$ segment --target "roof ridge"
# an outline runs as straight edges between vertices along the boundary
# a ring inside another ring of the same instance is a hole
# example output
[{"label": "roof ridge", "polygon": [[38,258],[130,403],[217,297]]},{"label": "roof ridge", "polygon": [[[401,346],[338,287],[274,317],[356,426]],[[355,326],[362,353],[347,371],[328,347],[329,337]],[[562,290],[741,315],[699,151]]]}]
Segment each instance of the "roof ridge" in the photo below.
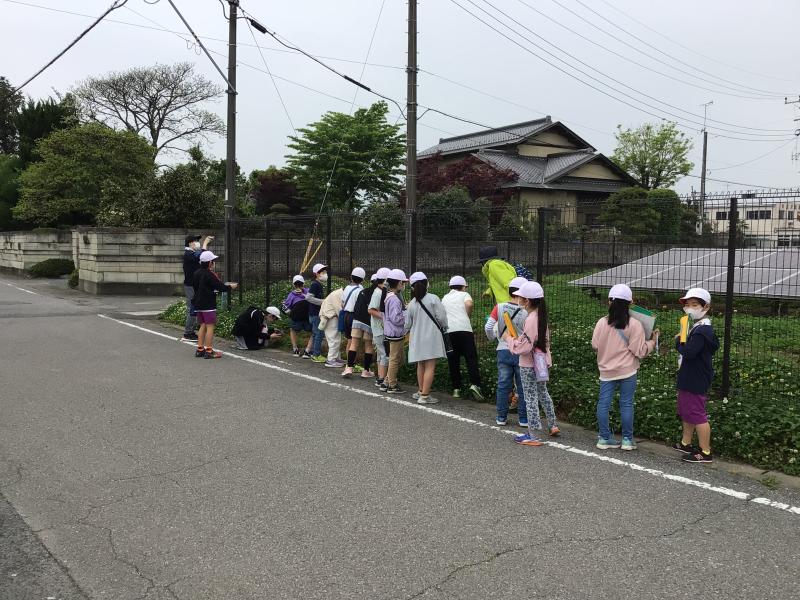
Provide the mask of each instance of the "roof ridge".
[{"label": "roof ridge", "polygon": [[541,123],[549,125],[553,123],[550,115],[546,115],[545,117],[528,121],[483,130],[446,138],[440,138],[439,144],[462,139],[469,138],[494,132],[507,132],[508,129],[520,127]]}]

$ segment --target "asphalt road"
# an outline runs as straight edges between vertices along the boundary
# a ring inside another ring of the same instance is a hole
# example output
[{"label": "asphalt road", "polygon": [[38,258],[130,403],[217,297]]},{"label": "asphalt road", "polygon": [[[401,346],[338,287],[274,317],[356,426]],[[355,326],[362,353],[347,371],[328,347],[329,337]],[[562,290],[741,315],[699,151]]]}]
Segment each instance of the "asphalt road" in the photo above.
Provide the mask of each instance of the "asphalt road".
[{"label": "asphalt road", "polygon": [[[270,350],[211,361],[195,360],[191,347],[177,343],[175,330],[125,316],[115,302],[86,299],[0,277],[0,524],[0,598],[184,599],[345,598],[393,599],[582,598],[800,598],[800,508],[800,496],[788,489],[769,491],[757,482],[645,452],[595,455],[591,433],[571,429],[558,445],[540,448],[516,447],[508,434],[489,426],[491,414],[484,406],[445,402],[432,411],[380,396],[363,381],[343,383],[327,370]],[[96,315],[105,312],[136,327]]]}]

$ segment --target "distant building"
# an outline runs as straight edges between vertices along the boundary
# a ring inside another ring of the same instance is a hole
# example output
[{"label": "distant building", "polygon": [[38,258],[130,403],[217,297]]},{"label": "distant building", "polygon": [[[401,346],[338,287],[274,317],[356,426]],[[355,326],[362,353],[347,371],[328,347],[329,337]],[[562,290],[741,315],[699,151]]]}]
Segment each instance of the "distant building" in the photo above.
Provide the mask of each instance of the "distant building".
[{"label": "distant building", "polygon": [[448,165],[469,157],[474,157],[500,170],[511,170],[517,174],[518,180],[502,187],[513,190],[513,197],[521,206],[530,208],[549,207],[558,211],[560,221],[565,225],[596,226],[602,208],[601,204],[612,193],[622,188],[637,185],[635,180],[561,122],[553,122],[549,115],[545,118],[440,140],[438,144],[419,153],[417,158],[424,160],[438,157],[442,165]]},{"label": "distant building", "polygon": [[[793,197],[777,191],[774,196],[770,198],[770,191],[761,193],[741,194],[738,201],[738,218],[743,225],[743,235],[750,245],[758,247],[800,247],[800,197]],[[715,233],[727,233],[729,228],[729,201],[725,199],[713,199],[705,201],[704,216],[706,221]]]}]

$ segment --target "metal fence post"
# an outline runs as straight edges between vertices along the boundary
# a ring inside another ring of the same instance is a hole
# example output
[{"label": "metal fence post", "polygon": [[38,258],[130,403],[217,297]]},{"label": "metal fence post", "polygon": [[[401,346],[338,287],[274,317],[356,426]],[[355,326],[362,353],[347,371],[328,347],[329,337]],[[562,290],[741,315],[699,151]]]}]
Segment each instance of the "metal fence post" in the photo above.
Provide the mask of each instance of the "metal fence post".
[{"label": "metal fence post", "polygon": [[241,305],[243,300],[243,285],[242,287],[243,279],[242,254],[242,232],[241,221],[236,221],[237,241],[237,280],[239,284],[238,289],[239,304]]},{"label": "metal fence post", "polygon": [[353,219],[350,220],[349,239],[348,243],[349,245],[349,258],[350,264],[349,268],[348,273],[356,266],[353,255],[353,248],[354,250],[353,242],[354,228],[353,223]]},{"label": "metal fence post", "polygon": [[511,262],[511,239],[507,240],[506,255],[506,261]]},{"label": "metal fence post", "polygon": [[611,265],[612,267],[616,265],[616,233],[612,233],[612,252]]},{"label": "metal fence post", "polygon": [[725,306],[724,337],[722,375],[722,391],[723,397],[728,397],[730,392],[730,353],[733,311],[734,279],[735,273],[736,242],[738,223],[738,206],[737,197],[730,199],[727,271]]},{"label": "metal fence post", "polygon": [[537,237],[537,252],[536,275],[537,282],[542,282],[544,274],[544,264],[545,222],[546,208],[540,207],[537,211],[538,230]]},{"label": "metal fence post", "polygon": [[[329,212],[327,216],[326,231],[326,264],[328,268],[329,275],[332,270],[331,264],[332,260],[332,218]],[[331,294],[332,278],[329,276],[327,282],[327,294]]]},{"label": "metal fence post", "polygon": [[290,271],[290,234],[287,226],[285,242],[286,276],[287,281],[292,275]]},{"label": "metal fence post", "polygon": [[585,234],[582,233],[580,240],[580,267],[578,271],[583,272],[584,268],[585,254]]},{"label": "metal fence post", "polygon": [[267,217],[264,222],[265,230],[265,306],[269,306],[271,298],[271,231],[270,222]]}]

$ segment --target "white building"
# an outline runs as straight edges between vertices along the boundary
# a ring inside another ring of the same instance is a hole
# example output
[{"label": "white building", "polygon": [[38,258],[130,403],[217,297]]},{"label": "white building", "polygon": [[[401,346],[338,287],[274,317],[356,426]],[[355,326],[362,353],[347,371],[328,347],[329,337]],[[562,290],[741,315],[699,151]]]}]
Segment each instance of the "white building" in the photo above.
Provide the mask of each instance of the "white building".
[{"label": "white building", "polygon": [[[738,202],[738,217],[744,226],[744,236],[754,247],[800,247],[800,197],[784,197],[770,198],[760,194],[742,194]],[[715,233],[727,233],[729,224],[729,200],[712,199],[705,202],[704,217]]]}]

